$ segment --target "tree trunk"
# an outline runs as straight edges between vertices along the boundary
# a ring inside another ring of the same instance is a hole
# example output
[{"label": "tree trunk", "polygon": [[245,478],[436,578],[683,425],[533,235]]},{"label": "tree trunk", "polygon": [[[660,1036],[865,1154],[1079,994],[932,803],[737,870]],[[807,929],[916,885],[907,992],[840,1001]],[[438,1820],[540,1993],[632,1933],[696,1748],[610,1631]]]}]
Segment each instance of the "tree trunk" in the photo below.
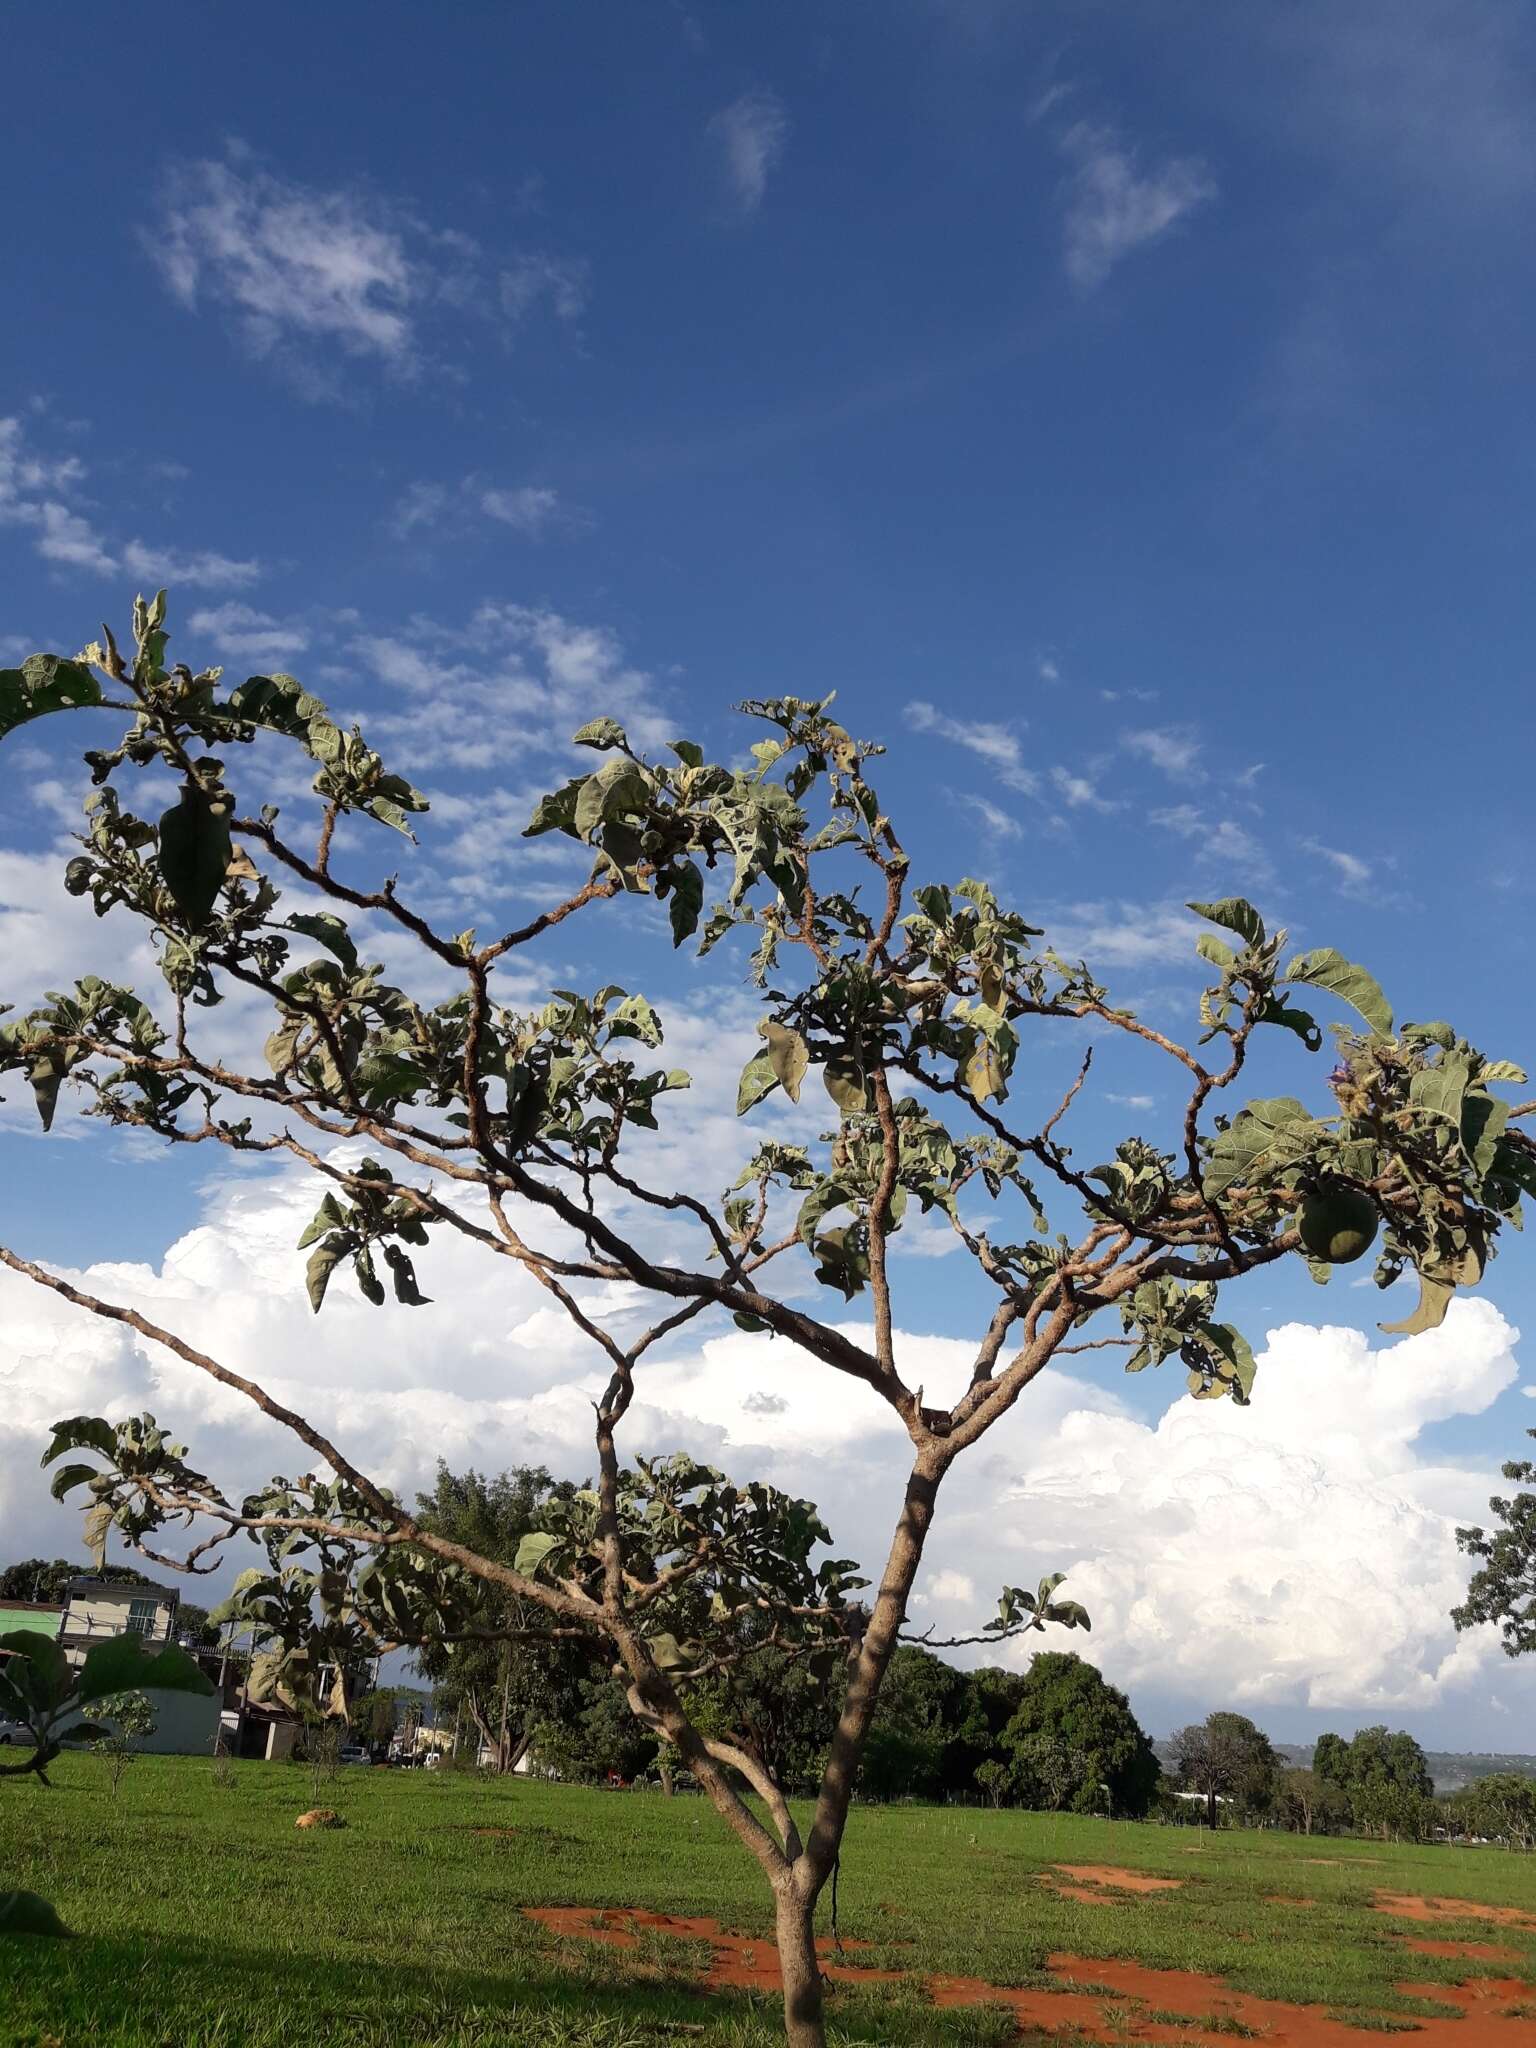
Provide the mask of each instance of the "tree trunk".
[{"label": "tree trunk", "polygon": [[776,1937],[782,1980],[787,2048],[826,2048],[822,1981],[815,1951],[813,1932],[814,1900],[806,1901],[791,1883],[776,1892]]}]

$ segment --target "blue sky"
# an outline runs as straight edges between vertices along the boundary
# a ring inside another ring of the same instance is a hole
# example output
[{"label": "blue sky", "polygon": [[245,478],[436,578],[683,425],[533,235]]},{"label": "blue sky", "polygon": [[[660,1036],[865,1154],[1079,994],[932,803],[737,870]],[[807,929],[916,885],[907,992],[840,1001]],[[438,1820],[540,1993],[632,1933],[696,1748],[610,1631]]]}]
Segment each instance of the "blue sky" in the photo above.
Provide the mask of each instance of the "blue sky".
[{"label": "blue sky", "polygon": [[[484,919],[551,886],[505,853],[528,794],[567,773],[563,734],[617,700],[642,730],[741,744],[729,706],[746,694],[837,692],[848,724],[891,743],[883,787],[927,871],[981,872],[1169,1024],[1198,991],[1182,900],[1241,890],[1298,935],[1368,962],[1404,1017],[1443,1014],[1497,1055],[1530,1053],[1530,353],[1536,153],[1529,7],[1352,0],[1314,11],[1041,4],[635,5],[415,7],[22,11],[9,24],[8,304],[0,352],[0,656],[82,644],[140,588],[169,583],[179,654],[295,673],[378,732],[435,796],[422,859]],[[41,1257],[157,1262],[226,1198],[199,1171],[32,1131],[0,1123],[0,1231]],[[0,924],[13,1000],[74,947],[48,859],[76,803],[58,777],[85,738],[39,728],[26,736],[26,790],[0,821]],[[1535,1413],[1491,1366],[1460,1408],[1414,1421],[1411,1481],[1469,1513]],[[1106,1046],[1078,1140],[1086,1151],[1174,1113],[1162,1076]],[[1255,1334],[1289,1321],[1373,1329],[1374,1293],[1261,1278],[1230,1309]],[[1518,1677],[1496,1665],[1406,1702],[1430,1734],[1509,1740],[1485,1692]],[[911,1261],[910,1325],[936,1338],[963,1334],[976,1298],[949,1260]],[[1175,1390],[1103,1369],[1084,1382],[1152,1427]],[[1528,1323],[1533,1275],[1516,1242],[1486,1290],[1510,1325]],[[1063,1035],[1020,1094],[1052,1101],[1076,1056]],[[1319,1086],[1300,1058],[1278,1054],[1254,1085]],[[1171,1716],[1190,1701],[1146,1660],[1134,1669]],[[1311,1710],[1277,1679],[1265,1710],[1301,1728]],[[648,983],[702,1006],[692,969],[664,967]],[[639,958],[640,935],[608,929],[597,945]],[[117,112],[86,119],[82,88]]]}]

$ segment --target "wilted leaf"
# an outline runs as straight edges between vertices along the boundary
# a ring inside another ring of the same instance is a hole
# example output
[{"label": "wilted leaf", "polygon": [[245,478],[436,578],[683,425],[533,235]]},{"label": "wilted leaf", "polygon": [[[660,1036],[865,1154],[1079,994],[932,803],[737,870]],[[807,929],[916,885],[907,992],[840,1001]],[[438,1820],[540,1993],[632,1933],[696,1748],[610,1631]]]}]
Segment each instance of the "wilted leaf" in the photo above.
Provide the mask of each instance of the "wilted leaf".
[{"label": "wilted leaf", "polygon": [[1385,1334],[1420,1334],[1439,1327],[1444,1319],[1447,1307],[1454,1293],[1454,1286],[1419,1274],[1420,1298],[1415,1310],[1408,1316],[1396,1322],[1382,1322],[1378,1326]]},{"label": "wilted leaf", "polygon": [[771,1069],[791,1100],[798,1103],[801,1085],[809,1064],[809,1051],[800,1032],[769,1019],[760,1028],[767,1042],[767,1056]]}]

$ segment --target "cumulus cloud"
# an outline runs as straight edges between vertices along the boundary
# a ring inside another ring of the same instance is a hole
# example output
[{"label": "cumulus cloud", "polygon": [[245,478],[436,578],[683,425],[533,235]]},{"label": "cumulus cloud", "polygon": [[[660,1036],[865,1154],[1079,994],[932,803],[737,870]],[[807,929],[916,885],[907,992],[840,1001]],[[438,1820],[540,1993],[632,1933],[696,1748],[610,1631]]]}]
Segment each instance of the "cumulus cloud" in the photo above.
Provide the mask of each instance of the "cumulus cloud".
[{"label": "cumulus cloud", "polygon": [[[1061,1568],[1094,1617],[1094,1635],[1079,1645],[1118,1682],[1188,1703],[1389,1713],[1476,1702],[1497,1646],[1477,1635],[1458,1639],[1445,1615],[1463,1585],[1453,1526],[1478,1514],[1495,1475],[1423,1448],[1433,1423],[1481,1412],[1515,1379],[1515,1333],[1486,1300],[1455,1302],[1442,1330],[1375,1347],[1356,1330],[1291,1324],[1269,1332],[1250,1409],[1188,1401],[1171,1381],[1162,1413],[1138,1418],[1115,1393],[1048,1369],[943,1498],[920,1594],[926,1623],[975,1626],[997,1586]],[[168,1324],[299,1408],[382,1480],[407,1492],[429,1479],[436,1458],[488,1467],[533,1459],[574,1477],[591,1467],[591,1402],[604,1362],[521,1272],[442,1232],[420,1259],[430,1309],[374,1312],[339,1280],[318,1324],[307,1309],[295,1241],[315,1202],[314,1186],[287,1174],[230,1178],[212,1191],[205,1217],[156,1263],[87,1268],[84,1284]],[[763,1476],[820,1502],[841,1550],[877,1567],[888,1539],[909,1448],[899,1424],[871,1392],[785,1345],[727,1327],[679,1342],[643,1370],[626,1433],[630,1453],[683,1446],[739,1474]],[[197,1458],[233,1488],[295,1465],[293,1444],[241,1399],[125,1330],[94,1321],[14,1276],[0,1274],[0,1514],[13,1548],[71,1547],[75,1518],[48,1501],[34,1463],[45,1428],[61,1412],[151,1410],[191,1439]],[[958,1339],[902,1332],[897,1347],[908,1375],[945,1400],[965,1386],[973,1348]],[[583,1306],[613,1329],[632,1328],[642,1309],[633,1289],[592,1286]]]},{"label": "cumulus cloud", "polygon": [[1169,157],[1143,171],[1135,152],[1106,127],[1080,122],[1065,131],[1060,147],[1072,167],[1068,182],[1063,227],[1065,259],[1069,276],[1080,288],[1090,289],[1102,283],[1124,257],[1165,237],[1181,220],[1216,196],[1217,186],[1207,166],[1193,157]]},{"label": "cumulus cloud", "polygon": [[1195,856],[1202,865],[1244,875],[1251,880],[1265,880],[1273,873],[1267,854],[1251,833],[1233,820],[1211,816],[1189,803],[1152,810],[1149,822],[1195,843]]},{"label": "cumulus cloud", "polygon": [[209,634],[222,654],[259,663],[278,664],[306,652],[311,642],[307,628],[279,620],[242,602],[233,602],[192,612],[186,622],[189,631]]},{"label": "cumulus cloud", "polygon": [[783,156],[789,133],[789,120],[780,99],[768,90],[756,90],[746,94],[712,116],[706,131],[717,152],[734,203],[743,215],[757,211],[763,200],[769,178]]}]

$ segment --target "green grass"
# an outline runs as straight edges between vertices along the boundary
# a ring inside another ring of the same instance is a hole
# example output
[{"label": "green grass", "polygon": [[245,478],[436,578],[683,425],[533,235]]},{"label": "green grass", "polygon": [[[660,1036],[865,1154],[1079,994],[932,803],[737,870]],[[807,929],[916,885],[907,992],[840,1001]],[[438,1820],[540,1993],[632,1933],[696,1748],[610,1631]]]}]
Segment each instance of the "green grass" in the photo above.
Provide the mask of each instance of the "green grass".
[{"label": "green grass", "polygon": [[[25,1780],[0,1784],[0,1887],[21,1886],[51,1897],[79,1940],[0,1939],[0,2044],[22,2048],[618,2048],[701,2041],[709,2048],[755,2048],[778,2038],[776,1998],[700,1992],[692,1976],[705,1951],[658,1936],[631,1953],[553,1938],[522,1916],[524,1905],[640,1906],[713,1919],[754,1938],[772,1935],[763,1881],[704,1801],[432,1774],[344,1770],[325,1796],[348,1820],[344,1831],[297,1833],[292,1820],[312,1801],[308,1773],[292,1766],[238,1765],[233,1788],[218,1790],[204,1761],[140,1759],[114,1803],[94,1758],[62,1761],[52,1791]],[[1039,1983],[1053,1951],[1082,1956],[1081,1982],[1116,1959],[1219,1976],[1239,1992],[1317,2004],[1368,2028],[1436,2009],[1393,1989],[1404,1978],[1426,1987],[1482,1974],[1536,1983],[1536,1933],[1474,1925],[1421,1928],[1370,1911],[1373,1890],[1444,1895],[1536,1912],[1536,1861],[1493,1851],[1405,1848],[1258,1834],[1197,1835],[1190,1830],[993,1811],[859,1807],[850,1823],[839,1884],[842,1933],[875,1946],[852,1960],[913,1972],[909,1985],[839,1987],[831,2005],[838,2039],[915,2048],[988,2048],[1016,2038],[1010,2016],[993,2009],[933,2011],[919,1981],[930,1971],[1016,1986]],[[1058,1898],[1038,1878],[1056,1862],[1120,1865],[1181,1879],[1181,1886],[1114,1907]],[[1404,1954],[1395,1933],[1491,1940],[1520,1959],[1497,1965]],[[1239,2036],[1176,1981],[1156,2004],[1188,2017],[1192,2040]],[[1100,1986],[1114,2026],[1155,2009]],[[1267,1901],[1272,1892],[1312,1899],[1307,1910]]]}]

